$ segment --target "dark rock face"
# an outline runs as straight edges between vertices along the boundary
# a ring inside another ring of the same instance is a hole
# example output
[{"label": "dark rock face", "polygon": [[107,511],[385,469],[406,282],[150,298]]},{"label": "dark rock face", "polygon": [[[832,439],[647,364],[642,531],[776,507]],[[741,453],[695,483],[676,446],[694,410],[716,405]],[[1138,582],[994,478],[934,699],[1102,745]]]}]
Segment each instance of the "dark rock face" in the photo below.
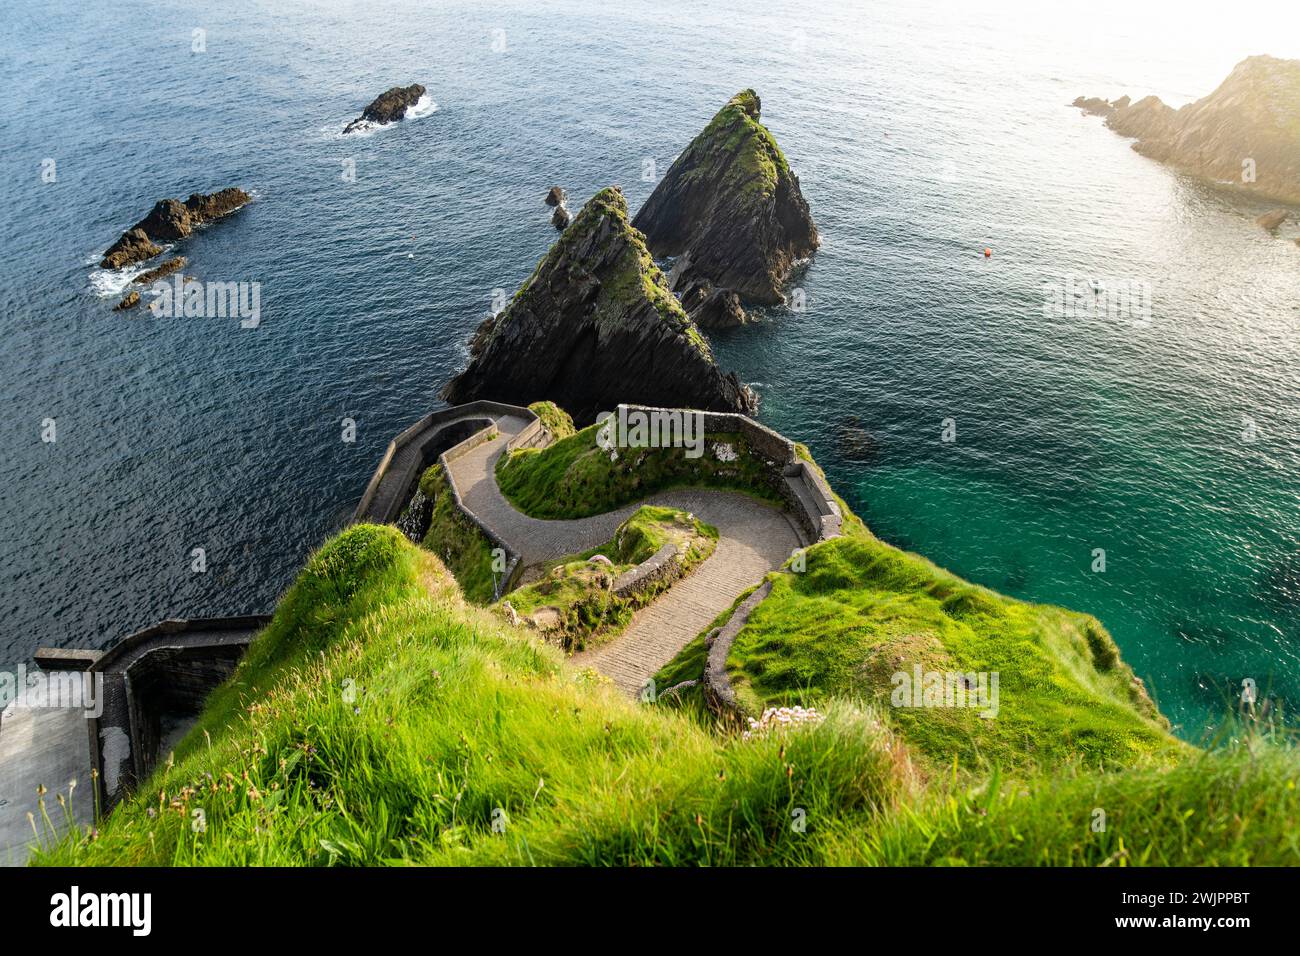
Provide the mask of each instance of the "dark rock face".
[{"label": "dark rock face", "polygon": [[738,294],[728,289],[719,289],[690,269],[689,255],[685,254],[678,259],[668,277],[669,286],[677,292],[688,315],[699,327],[709,329],[733,328],[747,323],[749,319]]},{"label": "dark rock face", "polygon": [[751,89],[734,96],[675,161],[632,223],[645,234],[647,245],[656,257],[689,254],[694,275],[682,274],[682,280],[705,279],[718,288],[732,290],[745,299],[772,305],[784,301],[781,289],[795,263],[813,253],[820,241],[799,183],[774,139],[760,121],[760,99]]},{"label": "dark rock face", "polygon": [[166,261],[161,265],[138,276],[132,281],[136,284],[148,285],[187,266],[187,259],[183,257],[176,257]]},{"label": "dark rock face", "polygon": [[163,249],[152,242],[146,232],[142,229],[134,227],[123,234],[106,252],[101,262],[101,267],[115,269],[151,258],[161,253]]},{"label": "dark rock face", "polygon": [[119,268],[149,259],[161,253],[162,249],[153,240],[175,241],[188,237],[197,226],[230,214],[250,201],[251,197],[241,189],[232,187],[210,194],[193,194],[183,203],[172,198],[158,201],[146,217],[125,232],[109,249],[101,262],[101,268]]},{"label": "dark rock face", "polygon": [[571,221],[571,216],[566,206],[562,204],[556,206],[552,215],[552,225],[558,230],[565,230]]},{"label": "dark rock face", "polygon": [[137,307],[141,299],[139,291],[131,291],[114,307],[113,311],[123,311]]},{"label": "dark rock face", "polygon": [[683,311],[651,257],[640,234],[629,226],[624,195],[615,187],[601,191],[587,203],[544,258],[506,310],[483,321],[471,341],[471,363],[441,391],[445,401],[459,403],[481,398],[523,405],[549,399],[570,412],[576,423],[591,424],[599,412],[613,409],[620,402],[753,413],[758,402],[751,390],[717,368],[706,341]]},{"label": "dark rock face", "polygon": [[384,92],[367,106],[359,118],[348,123],[344,130],[345,135],[359,128],[364,129],[366,123],[383,125],[403,119],[408,109],[416,103],[426,92],[425,87],[419,84],[413,84],[407,87],[394,87]]},{"label": "dark rock face", "polygon": [[547,205],[552,207],[565,205],[567,201],[567,195],[565,190],[558,186],[553,186],[548,192],[544,200]]},{"label": "dark rock face", "polygon": [[1251,56],[1237,65],[1225,81],[1211,94],[1176,111],[1152,95],[1132,103],[1127,96],[1109,103],[1099,99],[1079,97],[1073,105],[1105,117],[1106,125],[1118,133],[1137,139],[1132,148],[1142,154],[1212,182],[1235,184],[1246,190],[1291,203],[1300,203],[1300,94],[1300,60],[1285,60],[1267,56]]}]

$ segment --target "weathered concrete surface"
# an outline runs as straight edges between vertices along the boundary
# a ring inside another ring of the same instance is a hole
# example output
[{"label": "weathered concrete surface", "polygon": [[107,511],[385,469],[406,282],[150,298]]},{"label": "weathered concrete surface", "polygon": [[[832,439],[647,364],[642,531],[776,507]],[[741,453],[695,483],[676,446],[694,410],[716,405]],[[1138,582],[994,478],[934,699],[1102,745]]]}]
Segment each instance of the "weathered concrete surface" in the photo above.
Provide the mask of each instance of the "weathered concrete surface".
[{"label": "weathered concrete surface", "polygon": [[[12,704],[0,713],[0,865],[24,865],[36,836],[27,817],[30,812],[46,840],[50,839],[48,827],[43,825],[37,793],[39,785],[46,787],[45,808],[50,821],[63,832],[71,824],[82,826],[93,822],[94,808],[88,723],[82,710],[63,708],[33,708]],[[75,780],[67,814],[56,798],[60,793],[68,801],[71,780]]]}]

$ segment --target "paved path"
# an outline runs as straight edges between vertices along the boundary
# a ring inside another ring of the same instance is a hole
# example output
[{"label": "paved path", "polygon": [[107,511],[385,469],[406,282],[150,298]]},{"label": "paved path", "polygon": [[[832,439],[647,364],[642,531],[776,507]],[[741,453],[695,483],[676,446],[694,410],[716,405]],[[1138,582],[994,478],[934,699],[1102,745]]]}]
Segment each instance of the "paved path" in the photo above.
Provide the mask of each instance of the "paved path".
[{"label": "paved path", "polygon": [[666,492],[605,514],[574,520],[533,519],[516,510],[501,493],[494,478],[494,467],[508,440],[527,423],[509,417],[498,420],[499,438],[481,445],[450,465],[465,506],[521,555],[521,563],[526,566],[587,550],[611,539],[619,525],[643,503],[683,509],[719,529],[718,546],[709,558],[650,605],[637,612],[624,632],[607,645],[572,656],[574,664],[596,668],[630,694],[636,694],[644,683],[744,591],[759,582],[765,573],[780,566],[801,543],[789,518],[779,509],[742,494],[715,490],[690,489]]}]

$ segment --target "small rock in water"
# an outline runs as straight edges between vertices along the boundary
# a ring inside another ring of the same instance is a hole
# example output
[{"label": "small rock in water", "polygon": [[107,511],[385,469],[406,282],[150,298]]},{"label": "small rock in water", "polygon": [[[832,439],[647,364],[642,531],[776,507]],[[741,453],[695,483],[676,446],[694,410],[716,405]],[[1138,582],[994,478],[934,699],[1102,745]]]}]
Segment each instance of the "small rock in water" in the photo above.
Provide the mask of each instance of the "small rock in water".
[{"label": "small rock in water", "polygon": [[114,307],[113,311],[124,311],[136,307],[140,301],[140,293],[137,291],[131,291]]},{"label": "small rock in water", "polygon": [[557,186],[553,186],[548,192],[544,200],[546,205],[554,207],[565,205],[567,201],[567,195],[565,190],[561,187]]},{"label": "small rock in water", "polygon": [[556,229],[561,231],[567,227],[571,220],[571,216],[566,206],[562,204],[555,207],[555,210],[552,216],[552,224]]}]

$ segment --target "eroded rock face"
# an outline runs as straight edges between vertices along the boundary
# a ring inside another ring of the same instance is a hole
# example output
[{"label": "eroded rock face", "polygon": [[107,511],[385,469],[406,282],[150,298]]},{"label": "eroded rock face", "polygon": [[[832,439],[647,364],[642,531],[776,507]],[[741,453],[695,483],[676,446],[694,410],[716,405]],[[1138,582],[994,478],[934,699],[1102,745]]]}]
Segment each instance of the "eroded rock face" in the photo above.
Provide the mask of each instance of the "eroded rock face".
[{"label": "eroded rock face", "polygon": [[1073,105],[1106,117],[1106,124],[1120,134],[1136,138],[1135,151],[1210,181],[1235,184],[1245,189],[1287,202],[1300,203],[1300,76],[1300,61],[1255,55],[1239,63],[1225,81],[1211,94],[1176,111],[1153,95],[1131,103],[1127,97],[1108,103],[1100,99],[1079,97]]},{"label": "eroded rock face", "polygon": [[136,284],[148,285],[187,266],[187,259],[183,257],[176,257],[166,261],[159,266],[139,275],[132,281]]},{"label": "eroded rock face", "polygon": [[116,269],[157,256],[162,252],[162,248],[151,241],[144,229],[134,227],[125,232],[106,252],[100,264],[102,268]]},{"label": "eroded rock face", "polygon": [[144,218],[129,229],[108,249],[101,263],[101,268],[118,268],[144,261],[160,254],[163,250],[154,240],[173,241],[187,238],[200,225],[230,214],[250,201],[251,197],[241,189],[232,187],[210,194],[193,194],[183,203],[174,199],[160,200]]},{"label": "eroded rock face", "polygon": [[735,291],[742,299],[771,304],[783,302],[782,287],[796,262],[809,256],[819,245],[818,233],[796,178],[771,134],[760,122],[760,99],[753,90],[745,90],[729,101],[674,162],[632,223],[645,234],[647,245],[655,257],[689,255],[693,273],[682,273],[680,282],[710,281],[716,288]]},{"label": "eroded rock face", "polygon": [[442,397],[453,404],[483,398],[524,405],[541,400],[552,400],[585,426],[621,402],[749,413],[756,410],[757,398],[731,374],[723,374],[714,362],[709,346],[670,291],[662,273],[655,265],[640,234],[630,227],[624,195],[616,187],[603,190],[587,203],[549,251],[507,309],[483,322],[472,339],[470,365],[443,388]]},{"label": "eroded rock face", "polygon": [[393,87],[381,94],[365,108],[359,118],[348,123],[344,130],[345,134],[366,128],[366,124],[384,125],[403,119],[408,109],[416,104],[426,91],[425,87],[419,84],[413,84],[406,87]]}]

